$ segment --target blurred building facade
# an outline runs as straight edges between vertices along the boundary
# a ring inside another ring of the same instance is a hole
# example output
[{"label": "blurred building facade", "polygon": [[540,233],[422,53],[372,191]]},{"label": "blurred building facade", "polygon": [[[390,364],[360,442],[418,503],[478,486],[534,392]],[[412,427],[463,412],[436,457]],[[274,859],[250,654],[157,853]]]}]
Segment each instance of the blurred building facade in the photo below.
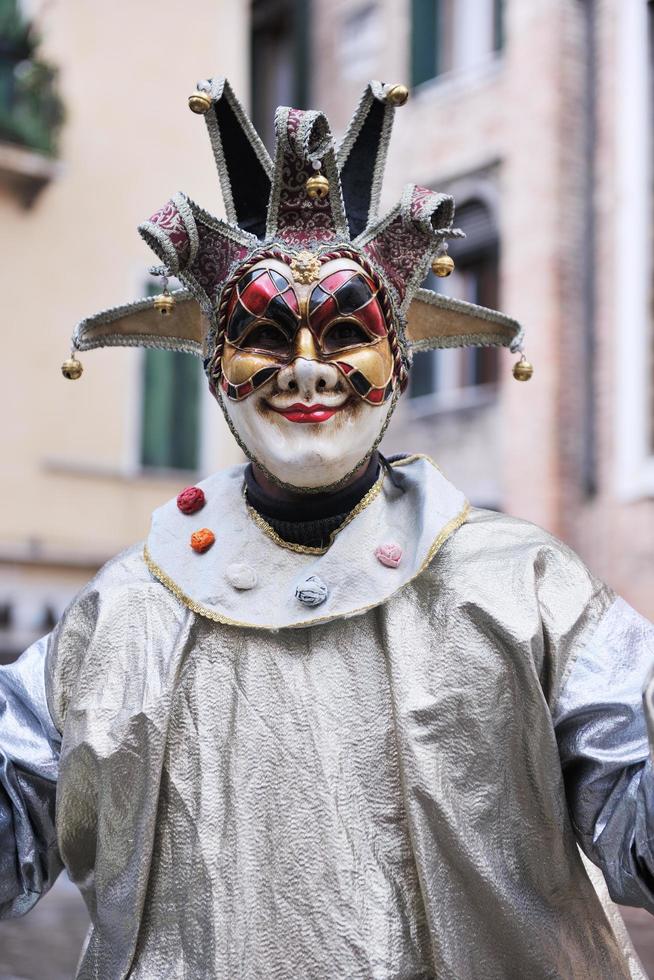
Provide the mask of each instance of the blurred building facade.
[{"label": "blurred building facade", "polygon": [[[203,120],[188,111],[186,100],[200,76],[222,69],[248,97],[249,9],[241,0],[199,0],[187,18],[173,0],[134,4],[124,0],[102,7],[79,0],[23,4],[0,0],[0,221],[3,243],[2,277],[7,313],[3,322],[3,341],[11,367],[2,386],[3,415],[2,456],[6,505],[0,513],[0,658],[8,659],[52,626],[72,596],[108,557],[146,536],[152,509],[201,476],[241,458],[203,382],[200,363],[187,355],[115,349],[86,354],[82,380],[64,382],[59,369],[75,324],[85,315],[141,297],[159,285],[147,272],[154,259],[135,227],[181,187],[211,210],[221,214],[218,185]],[[16,26],[16,14],[41,35],[37,57],[59,70],[55,84],[66,114],[58,147],[36,136],[48,123],[30,114],[19,84],[30,69],[30,46]],[[26,116],[32,127],[12,125]]]},{"label": "blurred building facade", "polygon": [[606,0],[366,0],[317,2],[313,6],[311,103],[324,109],[340,132],[367,77],[408,81],[412,87],[411,100],[397,115],[383,202],[390,207],[408,180],[453,193],[458,202],[457,222],[468,234],[464,243],[452,251],[458,271],[443,283],[444,291],[500,308],[521,320],[527,328],[526,351],[536,370],[528,385],[513,381],[509,352],[443,352],[416,355],[410,393],[400,406],[384,444],[387,450],[428,451],[475,503],[498,508],[546,527],[577,549],[593,570],[645,614],[654,617],[654,360],[652,231],[653,3],[641,0],[618,4]]},{"label": "blurred building facade", "polygon": [[[651,195],[652,5],[645,0],[529,0],[199,0],[188,17],[172,1],[132,4],[122,0],[102,10],[78,0],[22,7],[38,24],[47,61],[59,67],[58,88],[67,114],[56,157],[22,144],[0,126],[0,217],[4,238],[5,341],[11,367],[5,378],[4,470],[8,504],[0,513],[0,656],[9,657],[52,624],[69,598],[103,560],[147,533],[150,511],[184,485],[240,458],[202,384],[198,364],[129,349],[87,354],[81,382],[65,383],[58,372],[73,326],[83,315],[145,294],[151,258],[134,228],[178,188],[219,214],[218,188],[204,127],[184,103],[198,76],[227,73],[269,145],[274,106],[286,103],[323,108],[340,136],[368,78],[408,82],[413,95],[397,114],[382,205],[391,206],[408,180],[453,193],[466,240],[451,249],[458,268],[442,289],[504,310],[524,321],[535,378],[524,386],[511,379],[512,356],[505,351],[450,351],[417,355],[410,387],[384,442],[385,451],[428,451],[473,501],[535,521],[569,542],[597,572],[645,614],[654,615],[654,483]],[[12,106],[0,74],[0,97]]]}]

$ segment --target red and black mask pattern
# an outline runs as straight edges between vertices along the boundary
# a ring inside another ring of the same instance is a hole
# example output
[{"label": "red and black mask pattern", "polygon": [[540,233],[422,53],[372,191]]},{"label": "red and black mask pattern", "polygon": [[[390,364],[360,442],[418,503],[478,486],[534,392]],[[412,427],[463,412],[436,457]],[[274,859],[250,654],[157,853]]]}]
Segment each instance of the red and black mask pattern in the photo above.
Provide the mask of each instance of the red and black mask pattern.
[{"label": "red and black mask pattern", "polygon": [[275,260],[265,260],[245,273],[236,283],[225,307],[224,345],[219,354],[220,385],[227,397],[238,402],[266,383],[279,371],[299,357],[315,358],[335,365],[357,395],[372,405],[384,403],[393,392],[397,378],[397,362],[389,341],[389,328],[380,302],[379,289],[368,274],[352,258],[326,261],[323,274],[319,270],[314,282],[296,281],[290,258],[288,264]]},{"label": "red and black mask pattern", "polygon": [[311,290],[308,306],[308,323],[323,357],[336,365],[347,378],[354,390],[364,399],[374,404],[381,404],[393,391],[392,360],[388,346],[388,330],[374,284],[364,273],[347,268],[332,272]]},{"label": "red and black mask pattern", "polygon": [[[228,310],[225,344],[225,349],[230,365],[236,358],[229,356],[230,348],[249,356],[246,360],[238,358],[231,373],[236,383],[231,383],[224,371],[221,383],[223,390],[232,400],[240,400],[262,386],[287,363],[300,323],[298,299],[289,280],[274,268],[258,267],[247,272],[236,285]],[[240,381],[244,371],[249,377]]]}]

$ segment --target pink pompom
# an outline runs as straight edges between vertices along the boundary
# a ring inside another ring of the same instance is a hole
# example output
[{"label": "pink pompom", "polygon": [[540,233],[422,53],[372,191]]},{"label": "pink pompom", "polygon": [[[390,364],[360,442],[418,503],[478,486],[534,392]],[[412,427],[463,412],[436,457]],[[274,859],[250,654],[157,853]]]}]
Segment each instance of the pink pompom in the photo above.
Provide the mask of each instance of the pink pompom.
[{"label": "pink pompom", "polygon": [[379,546],[375,551],[375,555],[381,564],[390,568],[395,568],[399,565],[402,558],[402,550],[400,546],[392,543],[388,543]]}]

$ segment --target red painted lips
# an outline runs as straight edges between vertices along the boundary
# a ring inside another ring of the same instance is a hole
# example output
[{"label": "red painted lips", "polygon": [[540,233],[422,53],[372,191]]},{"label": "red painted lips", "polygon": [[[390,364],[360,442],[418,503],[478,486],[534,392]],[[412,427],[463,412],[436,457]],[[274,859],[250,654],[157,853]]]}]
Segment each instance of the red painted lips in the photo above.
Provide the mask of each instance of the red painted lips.
[{"label": "red painted lips", "polygon": [[300,403],[296,403],[282,410],[274,409],[290,421],[301,423],[318,423],[326,421],[334,415],[343,406],[329,407],[318,404],[309,406]]}]

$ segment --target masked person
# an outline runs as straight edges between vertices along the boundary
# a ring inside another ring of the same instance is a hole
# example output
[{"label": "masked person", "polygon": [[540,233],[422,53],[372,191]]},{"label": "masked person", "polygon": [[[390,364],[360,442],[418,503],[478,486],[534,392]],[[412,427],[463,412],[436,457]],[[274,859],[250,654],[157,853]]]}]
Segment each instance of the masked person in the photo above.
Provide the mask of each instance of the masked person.
[{"label": "masked person", "polygon": [[[86,900],[93,926],[78,974],[82,978],[453,978],[625,978],[634,975],[585,870],[578,846],[601,868],[614,900],[654,910],[654,788],[641,693],[654,656],[653,630],[547,532],[497,513],[472,508],[429,459],[418,454],[385,461],[375,451],[406,382],[413,352],[436,347],[497,344],[522,349],[519,325],[502,315],[421,288],[430,264],[447,273],[454,209],[452,198],[412,185],[386,217],[375,215],[393,114],[408,95],[405,88],[371,82],[337,151],[322,113],[279,109],[274,164],[224,79],[201,84],[189,103],[206,118],[229,221],[218,221],[180,193],[139,229],[164,265],[186,288],[94,316],[77,327],[74,350],[122,344],[190,351],[203,357],[211,389],[249,463],[212,476],[156,511],[147,540],[111,561],[71,604],[55,631],[0,674],[0,898],[3,914],[20,914],[31,907],[64,865]],[[82,369],[74,354],[63,369],[74,378]],[[520,378],[531,373],[523,354],[515,370]]]}]

